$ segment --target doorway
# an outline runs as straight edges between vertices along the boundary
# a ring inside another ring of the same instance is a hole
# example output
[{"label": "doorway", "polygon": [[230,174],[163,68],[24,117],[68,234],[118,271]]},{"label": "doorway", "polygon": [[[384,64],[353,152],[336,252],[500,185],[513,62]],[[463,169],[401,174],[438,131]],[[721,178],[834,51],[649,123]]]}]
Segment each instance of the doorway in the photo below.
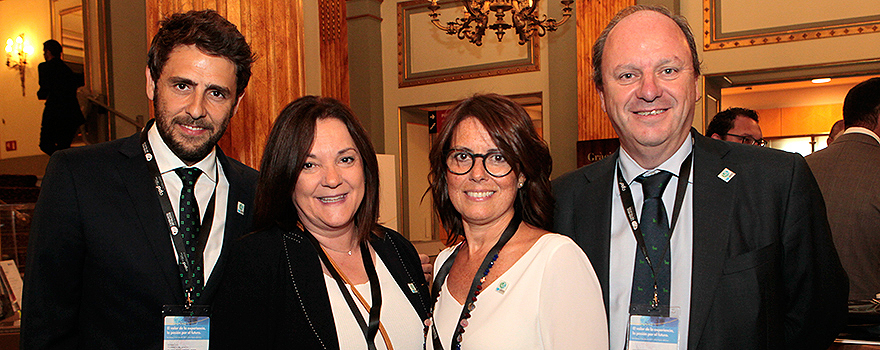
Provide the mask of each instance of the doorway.
[{"label": "doorway", "polygon": [[703,125],[707,126],[717,112],[730,107],[741,107],[756,110],[759,116],[759,123],[764,137],[768,142],[767,146],[801,154],[805,156],[827,146],[826,139],[833,123],[842,118],[842,106],[845,95],[851,88],[860,82],[880,75],[880,60],[872,60],[811,66],[710,75],[705,76],[704,97],[705,104]]}]

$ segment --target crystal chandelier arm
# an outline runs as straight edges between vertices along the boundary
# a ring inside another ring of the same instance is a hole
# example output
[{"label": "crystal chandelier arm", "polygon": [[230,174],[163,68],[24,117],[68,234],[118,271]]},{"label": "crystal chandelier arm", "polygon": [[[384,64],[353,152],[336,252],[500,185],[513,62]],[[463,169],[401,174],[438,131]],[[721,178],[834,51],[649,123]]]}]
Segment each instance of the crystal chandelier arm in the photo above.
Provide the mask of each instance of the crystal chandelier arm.
[{"label": "crystal chandelier arm", "polygon": [[439,15],[440,14],[436,12],[440,7],[435,0],[427,7],[431,11],[428,15],[432,18],[431,23],[437,28],[449,34],[455,34],[456,30],[452,28],[454,23],[450,21],[446,27],[440,24]]},{"label": "crystal chandelier arm", "polygon": [[464,0],[462,1],[467,12],[468,12],[469,18],[479,18],[485,16],[485,13],[484,13],[482,8],[475,8],[473,2],[473,0]]},{"label": "crystal chandelier arm", "polygon": [[[455,35],[462,40],[466,39],[477,46],[482,46],[482,38],[488,29],[493,30],[500,41],[507,29],[514,28],[519,40],[519,45],[523,45],[534,37],[544,37],[547,32],[557,30],[559,26],[567,23],[572,16],[572,5],[575,0],[559,0],[563,6],[561,19],[557,20],[538,13],[538,4],[540,0],[461,0],[467,13],[464,18],[457,18],[452,22],[447,22],[445,26],[439,22],[439,9],[438,0],[431,0],[429,7],[432,25],[450,35]],[[506,23],[504,19],[506,13],[510,13],[513,25]],[[496,19],[490,26],[489,19],[491,13]]]},{"label": "crystal chandelier arm", "polygon": [[560,26],[564,25],[572,16],[573,8],[572,10],[571,5],[575,0],[564,0],[560,2],[564,6],[562,10],[562,16],[561,20],[557,21],[552,19],[550,20],[553,24],[553,28],[551,31],[556,29]]}]

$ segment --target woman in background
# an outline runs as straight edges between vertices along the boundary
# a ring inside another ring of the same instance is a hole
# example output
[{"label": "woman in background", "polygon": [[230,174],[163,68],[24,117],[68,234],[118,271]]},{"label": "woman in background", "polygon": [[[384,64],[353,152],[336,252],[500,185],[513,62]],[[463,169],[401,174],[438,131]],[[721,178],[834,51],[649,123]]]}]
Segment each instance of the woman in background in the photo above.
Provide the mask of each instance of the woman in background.
[{"label": "woman in background", "polygon": [[443,225],[450,234],[450,242],[461,239],[461,243],[441,252],[436,259],[432,300],[436,300],[432,318],[426,324],[428,349],[608,349],[607,325],[601,288],[590,263],[581,249],[567,237],[551,233],[553,203],[549,179],[552,163],[547,146],[538,136],[526,111],[514,102],[500,95],[475,95],[461,102],[449,112],[430,152],[430,180],[434,203]]},{"label": "woman in background", "polygon": [[424,341],[423,324],[428,312],[428,293],[416,249],[397,232],[377,224],[379,209],[379,175],[376,155],[367,135],[348,107],[333,99],[307,96],[290,103],[278,117],[269,136],[263,156],[255,203],[254,226],[258,232],[243,237],[235,246],[215,299],[211,333],[211,349],[421,349]]}]

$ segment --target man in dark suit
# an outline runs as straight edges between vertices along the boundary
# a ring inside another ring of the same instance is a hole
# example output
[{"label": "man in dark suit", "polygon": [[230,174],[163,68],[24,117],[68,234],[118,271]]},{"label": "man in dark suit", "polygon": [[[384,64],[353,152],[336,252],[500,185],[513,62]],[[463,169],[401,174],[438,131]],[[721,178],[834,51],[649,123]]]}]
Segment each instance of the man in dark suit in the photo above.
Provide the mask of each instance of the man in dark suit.
[{"label": "man in dark suit", "polygon": [[176,14],[163,20],[148,52],[147,95],[153,102],[155,117],[142,132],[124,139],[58,152],[51,157],[35,212],[30,239],[23,297],[21,337],[23,349],[161,349],[163,345],[163,313],[166,306],[207,305],[222,274],[228,244],[249,230],[257,172],[236,160],[226,157],[216,144],[236,110],[249,80],[253,56],[249,46],[237,28],[212,10]]},{"label": "man in dark suit", "polygon": [[73,72],[62,59],[62,46],[57,40],[49,40],[44,43],[44,54],[45,62],[38,64],[39,82],[40,88],[37,92],[38,99],[46,101],[42,118],[39,148],[45,153],[51,156],[57,150],[69,148],[76,133],[77,128],[85,121],[77,99],[77,89],[84,85],[83,76]]},{"label": "man in dark suit", "polygon": [[843,106],[843,119],[846,129],[826,148],[810,155],[806,159],[820,186],[827,208],[827,213],[834,242],[841,256],[841,261],[850,279],[849,300],[866,300],[874,298],[880,291],[880,214],[877,210],[880,205],[880,177],[875,176],[880,170],[880,124],[878,118],[880,107],[880,78],[872,78],[853,87],[846,95]]},{"label": "man in dark suit", "polygon": [[[634,6],[619,13],[602,33],[593,48],[593,76],[606,113],[620,138],[621,148],[611,156],[554,180],[553,188],[557,201],[554,230],[573,238],[586,252],[602,284],[609,317],[610,345],[613,350],[623,349],[629,341],[645,341],[627,330],[646,314],[677,321],[677,334],[671,338],[678,349],[826,349],[838,333],[846,313],[847,281],[831,240],[820,191],[803,158],[796,154],[709,139],[691,128],[699,95],[699,65],[695,42],[685,19],[657,6]],[[646,185],[659,175],[661,185]],[[651,188],[659,188],[659,194],[652,194]]]}]

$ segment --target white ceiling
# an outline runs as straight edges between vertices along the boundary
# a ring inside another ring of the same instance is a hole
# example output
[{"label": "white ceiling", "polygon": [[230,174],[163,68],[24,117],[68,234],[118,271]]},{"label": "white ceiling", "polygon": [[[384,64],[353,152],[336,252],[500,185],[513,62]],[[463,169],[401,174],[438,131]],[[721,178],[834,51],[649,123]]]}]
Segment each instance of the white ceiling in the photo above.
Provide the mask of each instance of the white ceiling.
[{"label": "white ceiling", "polygon": [[855,77],[835,78],[830,82],[822,84],[813,84],[810,80],[804,81],[734,87],[722,89],[721,108],[736,107],[743,107],[757,110],[762,109],[834,104],[842,103],[847,92],[855,85],[874,76],[859,76]]}]

